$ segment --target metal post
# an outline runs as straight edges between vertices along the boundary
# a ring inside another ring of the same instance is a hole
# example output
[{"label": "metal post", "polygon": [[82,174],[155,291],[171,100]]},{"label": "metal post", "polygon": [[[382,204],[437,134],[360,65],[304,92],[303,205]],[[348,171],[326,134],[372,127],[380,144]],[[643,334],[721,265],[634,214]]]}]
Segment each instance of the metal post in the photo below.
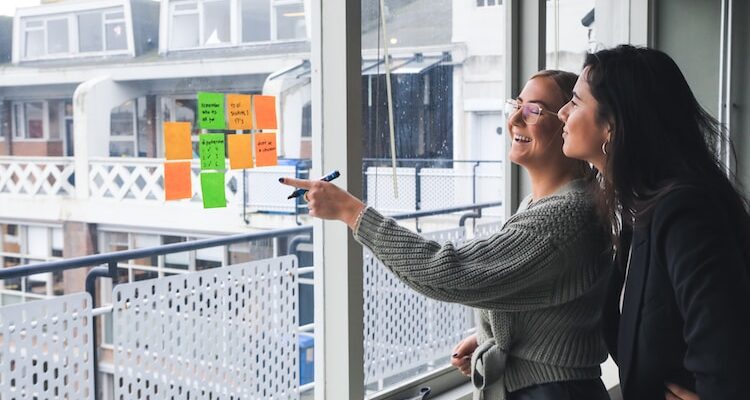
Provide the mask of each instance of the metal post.
[{"label": "metal post", "polygon": [[[111,277],[115,282],[117,271],[117,262],[111,262],[106,266],[98,266],[91,269],[87,275],[85,285],[86,291],[91,297],[92,305],[92,309],[96,308],[96,279],[102,277]],[[96,317],[92,317],[92,352],[92,356],[94,375],[94,393],[96,397],[99,392],[100,384],[98,362],[98,338]]]}]

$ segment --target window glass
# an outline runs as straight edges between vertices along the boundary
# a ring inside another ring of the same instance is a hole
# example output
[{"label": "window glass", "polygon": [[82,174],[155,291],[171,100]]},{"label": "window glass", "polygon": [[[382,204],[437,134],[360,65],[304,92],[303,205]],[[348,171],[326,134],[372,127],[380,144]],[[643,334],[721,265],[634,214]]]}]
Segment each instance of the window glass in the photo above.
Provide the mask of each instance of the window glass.
[{"label": "window glass", "polygon": [[127,45],[126,26],[125,22],[114,22],[105,24],[106,37],[106,48],[108,51],[117,50],[122,50],[127,49]]},{"label": "window glass", "polygon": [[241,23],[242,29],[242,42],[248,42],[266,41],[270,40],[270,0],[241,0],[241,11],[242,19]]},{"label": "window glass", "polygon": [[68,23],[68,19],[58,19],[56,20],[49,20],[47,23],[47,54],[65,53],[69,53],[69,44]]},{"label": "window glass", "polygon": [[547,9],[546,20],[546,44],[547,48],[546,57],[546,68],[551,69],[557,69],[580,73],[586,54],[594,42],[593,34],[594,22],[594,0],[547,0],[546,5]]},{"label": "window glass", "polygon": [[199,27],[199,21],[198,14],[185,14],[181,15],[174,15],[172,19],[172,29],[170,35],[170,48],[176,49],[197,47],[199,44],[199,35],[198,31]]},{"label": "window glass", "polygon": [[[449,1],[418,2],[403,0],[385,0],[386,15],[381,15],[379,0],[362,1],[362,82],[364,195],[367,203],[385,214],[444,209],[477,203],[502,202],[504,185],[505,139],[502,135],[502,106],[505,95],[505,8],[494,1]],[[387,268],[366,254],[364,275],[365,383],[367,394],[399,385],[416,376],[448,365],[452,348],[475,327],[472,311],[466,307],[429,300],[386,273]],[[446,222],[451,216],[439,213],[442,222],[429,223],[429,218],[405,220],[401,224],[427,235],[458,227],[458,222]],[[386,71],[384,43],[388,43],[393,120],[389,119],[389,93]],[[483,210],[483,218],[502,220],[504,211],[497,207]],[[392,165],[391,124],[393,129],[396,164],[395,190]],[[430,326],[429,338],[417,332],[424,326]],[[393,321],[387,329],[377,322],[383,319]],[[463,51],[455,52],[455,43],[461,43]],[[387,37],[383,33],[382,19],[386,23]],[[460,244],[463,239],[457,238],[453,242]]]},{"label": "window glass", "polygon": [[102,12],[95,12],[93,13],[87,13],[78,15],[79,45],[79,52],[95,52],[102,51],[103,47],[102,28]]},{"label": "window glass", "polygon": [[290,5],[276,6],[277,39],[282,40],[306,38],[306,34],[304,10],[302,4],[294,4]]},{"label": "window glass", "polygon": [[52,139],[60,139],[61,136],[60,133],[63,128],[62,126],[63,122],[63,100],[51,100],[47,102],[48,106],[48,116],[49,138]]},{"label": "window glass", "polygon": [[224,0],[222,1],[217,1],[205,2],[203,6],[204,16],[203,43],[207,45],[212,45],[230,42],[230,6],[229,1]]},{"label": "window glass", "polygon": [[43,111],[44,107],[44,103],[40,102],[30,102],[25,104],[25,130],[26,138],[39,139],[44,138],[44,115]]},{"label": "window glass", "polygon": [[28,58],[34,58],[42,56],[44,53],[44,30],[27,30],[25,34],[25,56]]}]

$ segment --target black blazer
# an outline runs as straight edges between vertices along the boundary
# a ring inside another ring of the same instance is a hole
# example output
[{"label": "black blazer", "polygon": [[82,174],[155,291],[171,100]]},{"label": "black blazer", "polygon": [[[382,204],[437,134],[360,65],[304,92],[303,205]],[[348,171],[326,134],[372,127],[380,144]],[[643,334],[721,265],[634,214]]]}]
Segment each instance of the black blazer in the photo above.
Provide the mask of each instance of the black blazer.
[{"label": "black blazer", "polygon": [[605,307],[604,326],[605,338],[611,353],[619,367],[621,389],[626,400],[664,399],[665,381],[674,382],[695,392],[704,400],[750,399],[750,275],[747,240],[743,225],[747,224],[746,216],[730,212],[726,202],[707,189],[680,188],[662,198],[655,207],[649,223],[634,230],[631,261],[627,277],[622,316],[618,310],[624,272],[617,268],[613,274]]}]

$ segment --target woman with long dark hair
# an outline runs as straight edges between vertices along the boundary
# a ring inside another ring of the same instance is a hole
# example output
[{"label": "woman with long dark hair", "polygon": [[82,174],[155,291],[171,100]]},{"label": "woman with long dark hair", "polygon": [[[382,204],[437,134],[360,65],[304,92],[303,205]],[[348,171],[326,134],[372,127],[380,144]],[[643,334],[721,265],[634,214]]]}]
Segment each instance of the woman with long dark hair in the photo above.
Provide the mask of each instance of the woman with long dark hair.
[{"label": "woman with long dark hair", "polygon": [[542,71],[531,77],[517,98],[507,101],[507,133],[511,140],[508,158],[529,171],[532,192],[498,232],[486,239],[470,241],[460,246],[431,241],[399,225],[332,183],[284,178],[282,183],[309,190],[305,196],[311,216],[343,221],[352,229],[355,239],[367,247],[398,277],[415,290],[437,300],[460,303],[477,309],[478,321],[477,334],[465,340],[453,356],[453,364],[472,378],[475,399],[496,400],[603,400],[610,398],[600,378],[600,363],[606,359],[606,350],[601,336],[600,317],[612,253],[605,226],[599,220],[587,186],[593,175],[587,163],[565,157],[562,152],[561,124],[555,112],[569,100],[576,74],[560,71]]},{"label": "woman with long dark hair", "polygon": [[621,385],[625,399],[736,399],[749,397],[746,387],[750,360],[750,250],[749,219],[745,199],[729,178],[717,156],[717,147],[726,142],[722,128],[698,103],[676,63],[666,54],[656,50],[625,45],[589,55],[574,90],[573,99],[558,112],[563,123],[564,153],[570,157],[590,161],[601,175],[598,189],[601,213],[612,226],[618,261],[605,308],[605,334],[611,353],[619,366]]}]

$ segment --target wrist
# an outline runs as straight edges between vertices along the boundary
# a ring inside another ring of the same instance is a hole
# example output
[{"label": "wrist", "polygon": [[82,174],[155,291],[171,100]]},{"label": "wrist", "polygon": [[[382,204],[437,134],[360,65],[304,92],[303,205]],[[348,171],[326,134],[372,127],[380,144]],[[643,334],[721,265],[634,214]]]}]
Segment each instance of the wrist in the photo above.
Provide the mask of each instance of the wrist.
[{"label": "wrist", "polygon": [[344,222],[348,225],[348,227],[354,231],[359,220],[366,207],[364,203],[358,200],[355,200],[349,210],[350,210]]}]

